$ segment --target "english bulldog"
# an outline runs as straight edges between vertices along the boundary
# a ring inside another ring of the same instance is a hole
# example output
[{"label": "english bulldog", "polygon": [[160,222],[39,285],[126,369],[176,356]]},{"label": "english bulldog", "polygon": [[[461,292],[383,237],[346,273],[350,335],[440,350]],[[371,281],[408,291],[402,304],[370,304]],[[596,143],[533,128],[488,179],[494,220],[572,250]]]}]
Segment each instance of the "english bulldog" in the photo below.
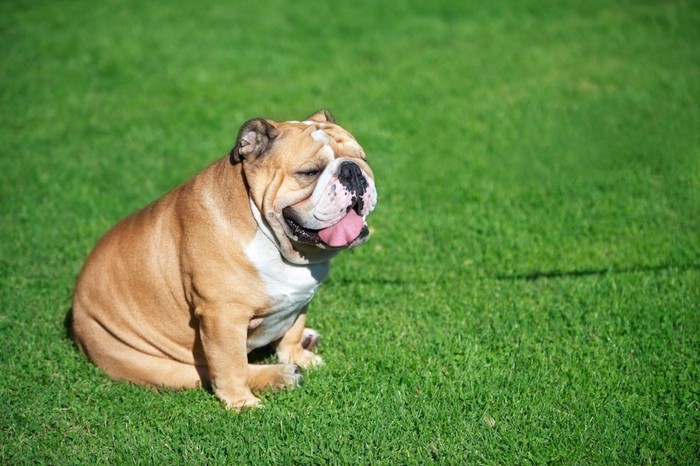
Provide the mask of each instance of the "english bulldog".
[{"label": "english bulldog", "polygon": [[[320,334],[306,327],[307,306],[328,273],[330,260],[340,251],[361,245],[369,236],[366,218],[378,200],[373,174],[362,148],[349,132],[336,124],[330,112],[322,110],[301,121],[275,122],[268,119],[251,119],[240,128],[235,145],[230,153],[145,208],[123,219],[100,239],[88,257],[78,277],[74,293],[70,331],[78,349],[113,378],[156,387],[186,388],[207,385],[229,409],[254,408],[261,404],[255,393],[265,387],[294,387],[301,382],[301,370],[323,363],[321,357],[312,351]],[[249,364],[248,353],[269,344],[275,350],[279,364]]]}]

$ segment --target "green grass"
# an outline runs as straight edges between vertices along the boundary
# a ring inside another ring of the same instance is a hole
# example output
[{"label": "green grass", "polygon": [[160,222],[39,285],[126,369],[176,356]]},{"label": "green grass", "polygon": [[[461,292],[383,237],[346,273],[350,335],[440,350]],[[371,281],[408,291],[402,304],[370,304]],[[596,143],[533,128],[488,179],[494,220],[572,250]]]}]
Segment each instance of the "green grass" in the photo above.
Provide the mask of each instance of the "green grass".
[{"label": "green grass", "polygon": [[[415,464],[698,464],[700,454],[700,8],[696,1],[526,1],[252,2],[86,2],[5,1],[0,7],[0,356],[0,464],[42,463]],[[65,335],[63,324],[76,274],[94,242],[117,220],[154,199],[230,149],[239,126],[251,116],[297,119],[325,106],[363,143],[375,170],[381,200],[371,219],[374,236],[365,246],[336,259],[330,279],[311,304],[310,323],[324,334],[320,350],[328,366],[307,375],[302,389],[263,395],[266,409],[238,414],[227,410],[207,391],[157,392],[110,380],[78,354]]]}]

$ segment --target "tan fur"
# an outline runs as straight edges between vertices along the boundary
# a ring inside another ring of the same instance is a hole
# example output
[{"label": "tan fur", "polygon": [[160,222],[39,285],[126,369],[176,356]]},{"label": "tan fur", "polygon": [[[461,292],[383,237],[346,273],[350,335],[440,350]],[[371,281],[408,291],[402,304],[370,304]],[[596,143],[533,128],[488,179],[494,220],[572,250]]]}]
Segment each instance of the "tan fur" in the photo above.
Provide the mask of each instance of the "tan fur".
[{"label": "tan fur", "polygon": [[[122,220],[101,239],[87,259],[76,284],[72,312],[72,335],[79,349],[111,377],[157,387],[188,388],[207,384],[229,408],[256,407],[260,402],[252,392],[267,386],[278,388],[295,385],[299,379],[297,366],[308,367],[321,360],[301,345],[306,319],[304,309],[276,347],[281,364],[258,366],[248,364],[246,342],[248,334],[264,319],[272,304],[258,271],[246,256],[245,249],[259,230],[251,211],[251,198],[272,224],[272,210],[305,199],[313,187],[305,186],[291,175],[306,161],[313,160],[319,148],[308,135],[307,124],[286,123],[274,125],[279,134],[271,153],[261,156],[261,162],[231,163],[227,157],[212,164],[189,181],[143,209]],[[332,127],[334,150],[341,153],[345,144],[353,157],[365,156],[350,134],[327,121],[324,115],[314,115],[317,120]],[[336,252],[305,250],[301,257],[326,262]]]}]

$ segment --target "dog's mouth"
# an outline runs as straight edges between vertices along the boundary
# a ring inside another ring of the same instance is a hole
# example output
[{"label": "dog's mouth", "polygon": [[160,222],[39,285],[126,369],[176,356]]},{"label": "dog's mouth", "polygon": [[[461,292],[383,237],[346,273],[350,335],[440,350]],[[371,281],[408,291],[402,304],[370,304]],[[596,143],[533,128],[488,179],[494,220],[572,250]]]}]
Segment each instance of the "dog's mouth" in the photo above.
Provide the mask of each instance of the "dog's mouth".
[{"label": "dog's mouth", "polygon": [[304,243],[322,247],[338,248],[342,248],[351,246],[369,235],[369,230],[363,218],[357,211],[357,207],[353,207],[349,208],[345,216],[333,225],[319,230],[306,228],[300,225],[300,221],[296,217],[290,207],[283,209],[283,216],[289,232],[289,236],[294,240],[300,243]]}]

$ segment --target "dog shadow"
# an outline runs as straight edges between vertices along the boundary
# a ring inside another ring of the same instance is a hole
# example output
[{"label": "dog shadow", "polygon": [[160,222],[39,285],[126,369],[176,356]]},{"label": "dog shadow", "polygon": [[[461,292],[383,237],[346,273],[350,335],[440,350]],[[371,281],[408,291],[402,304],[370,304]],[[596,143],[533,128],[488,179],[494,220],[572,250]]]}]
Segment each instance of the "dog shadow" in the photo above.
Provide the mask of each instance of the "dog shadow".
[{"label": "dog shadow", "polygon": [[71,340],[72,342],[73,338],[72,330],[73,316],[73,309],[71,306],[67,311],[67,312],[64,318],[64,323],[65,337]]}]

